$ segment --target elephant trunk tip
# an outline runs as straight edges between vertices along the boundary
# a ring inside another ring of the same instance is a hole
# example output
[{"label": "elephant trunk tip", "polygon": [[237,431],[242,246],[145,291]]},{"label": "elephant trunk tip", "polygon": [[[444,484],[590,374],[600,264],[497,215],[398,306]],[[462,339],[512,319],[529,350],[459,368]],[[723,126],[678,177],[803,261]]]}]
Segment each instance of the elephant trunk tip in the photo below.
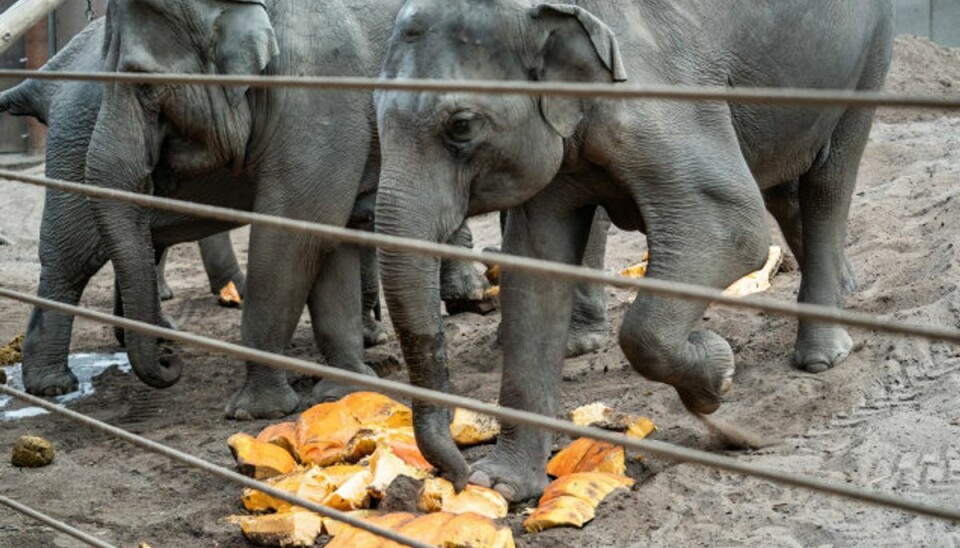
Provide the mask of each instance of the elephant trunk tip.
[{"label": "elephant trunk tip", "polygon": [[149,360],[145,362],[149,365],[145,368],[142,361],[135,359],[134,354],[130,355],[132,368],[140,380],[152,388],[163,389],[171,387],[179,381],[183,372],[183,362],[179,355],[174,349],[165,346],[160,348],[159,355],[155,360]]}]

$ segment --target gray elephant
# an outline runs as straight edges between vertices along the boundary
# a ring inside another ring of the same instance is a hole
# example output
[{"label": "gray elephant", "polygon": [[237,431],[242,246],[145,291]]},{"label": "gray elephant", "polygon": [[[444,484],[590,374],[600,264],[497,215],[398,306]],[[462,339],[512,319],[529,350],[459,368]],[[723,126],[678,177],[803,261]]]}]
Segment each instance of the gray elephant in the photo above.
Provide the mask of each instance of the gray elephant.
[{"label": "gray elephant", "polygon": [[[388,234],[442,241],[468,216],[511,207],[505,238],[506,252],[569,263],[581,261],[594,212],[601,206],[619,228],[647,233],[650,277],[722,288],[764,263],[769,241],[765,205],[776,215],[802,268],[801,302],[841,307],[846,219],[860,160],[873,118],[871,110],[723,104],[719,102],[623,101],[547,96],[538,97],[390,91],[376,94],[382,161],[376,228]],[[891,54],[891,7],[889,1],[810,0],[801,2],[670,0],[582,0],[568,5],[517,0],[408,0],[398,16],[382,74],[383,78],[441,78],[697,85],[801,87],[876,90],[882,87]],[[714,412],[732,383],[735,361],[729,344],[716,333],[698,328],[705,304],[640,293],[625,316],[618,342],[632,366],[647,379],[672,384],[690,412]],[[500,404],[553,416],[558,412],[557,391],[572,298],[571,284],[507,271],[502,276],[504,367]],[[551,445],[549,434],[528,427],[505,427],[495,450],[470,470],[448,435],[446,411],[422,403],[414,406],[417,440],[425,456],[461,487],[467,480],[496,488],[513,501],[535,496],[545,485],[544,465]],[[414,383],[447,391],[447,358],[435,295],[407,290],[430,285],[439,267],[434,259],[382,250],[381,259],[385,296]],[[796,365],[813,373],[839,363],[851,349],[851,339],[842,327],[801,320],[795,348]]]},{"label": "gray elephant", "polygon": [[[312,93],[302,90],[248,90],[244,88],[64,84],[62,104],[74,107],[50,132],[51,143],[77,141],[69,154],[48,157],[49,175],[63,179],[82,169],[87,183],[338,225],[370,223],[378,169],[373,110],[369,94]],[[115,0],[110,3],[104,24],[90,27],[70,52],[65,51],[47,69],[58,69],[239,74],[377,74],[381,61],[387,32],[400,3],[382,12],[382,2],[325,5],[322,12],[309,2]],[[362,362],[361,280],[357,248],[255,227],[251,231],[247,293],[242,322],[243,343],[259,349],[282,352],[296,325],[305,302],[309,306],[316,342],[331,365],[372,375],[372,370]],[[45,261],[39,292],[62,301],[76,302],[87,279],[109,259],[113,261],[126,317],[153,323],[162,323],[154,264],[160,250],[175,243],[201,238],[234,227],[224,223],[143,209],[128,204],[49,193],[40,250]],[[25,350],[25,384],[33,393],[54,394],[73,390],[77,382],[66,366],[70,319],[39,311],[33,315]],[[273,417],[293,411],[298,401],[283,372],[249,363],[246,383],[227,405],[227,415],[236,418]],[[150,386],[165,387],[177,382],[182,366],[176,352],[148,337],[128,332],[126,342],[133,370]],[[471,264],[452,265],[452,279],[466,283],[481,277]],[[346,389],[319,382],[314,392],[317,398],[334,397]],[[324,40],[306,39],[322,24]],[[66,223],[54,212],[74,213]],[[75,233],[90,235],[77,242],[71,236]],[[71,212],[80,202],[89,210]]]}]

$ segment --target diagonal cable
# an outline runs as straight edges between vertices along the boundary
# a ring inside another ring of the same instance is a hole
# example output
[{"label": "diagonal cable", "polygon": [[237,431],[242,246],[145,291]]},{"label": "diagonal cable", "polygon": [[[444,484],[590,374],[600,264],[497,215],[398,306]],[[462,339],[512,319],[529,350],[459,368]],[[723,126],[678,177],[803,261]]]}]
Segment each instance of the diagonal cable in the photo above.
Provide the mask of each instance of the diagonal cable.
[{"label": "diagonal cable", "polygon": [[304,233],[338,242],[413,253],[446,259],[481,262],[488,265],[499,264],[501,268],[536,275],[553,277],[572,282],[587,282],[663,296],[751,309],[777,315],[870,329],[960,344],[960,329],[888,320],[866,314],[806,303],[784,302],[762,297],[734,297],[714,288],[651,278],[631,278],[583,267],[500,253],[481,252],[456,246],[363,231],[208,205],[57,180],[0,169],[0,178],[90,197],[127,202],[142,206],[239,224],[249,224],[296,233]]},{"label": "diagonal cable", "polygon": [[[180,332],[0,288],[0,298],[8,298],[50,310],[126,329],[154,337],[177,342],[299,374],[322,377],[346,385],[355,385],[393,395],[453,408],[460,407],[494,417],[505,423],[535,427],[576,437],[588,437],[676,461],[692,463],[790,486],[831,494],[877,505],[953,521],[960,521],[960,509],[909,499],[903,497],[748,463],[732,458],[649,439],[638,439],[592,427],[585,427],[551,417],[486,403],[469,398],[421,388],[254,349],[185,332]],[[20,397],[23,393],[0,385],[0,392]]]},{"label": "diagonal cable", "polygon": [[52,528],[70,536],[93,547],[100,548],[118,548],[113,545],[101,540],[73,527],[66,523],[20,503],[5,496],[0,495],[0,505],[6,506],[15,511],[47,525]]},{"label": "diagonal cable", "polygon": [[293,495],[287,492],[162,444],[65,408],[41,398],[36,397],[0,384],[0,392],[30,404],[37,406],[75,422],[101,431],[144,449],[206,472],[223,480],[265,493],[272,497],[336,520],[410,547],[419,548],[436,548],[432,545],[367,522],[340,511]]},{"label": "diagonal cable", "polygon": [[238,76],[162,73],[83,72],[42,70],[0,69],[0,78],[31,78],[41,80],[86,81],[108,83],[177,85],[239,86],[261,88],[290,88],[353,91],[389,90],[396,91],[424,91],[440,93],[469,93],[503,95],[542,95],[612,99],[643,99],[729,102],[745,104],[768,104],[822,107],[847,107],[870,108],[882,107],[960,109],[960,97],[942,97],[930,95],[900,94],[875,91],[798,88],[783,88],[613,84],[566,82],[539,82],[492,80],[395,79],[327,76]]}]

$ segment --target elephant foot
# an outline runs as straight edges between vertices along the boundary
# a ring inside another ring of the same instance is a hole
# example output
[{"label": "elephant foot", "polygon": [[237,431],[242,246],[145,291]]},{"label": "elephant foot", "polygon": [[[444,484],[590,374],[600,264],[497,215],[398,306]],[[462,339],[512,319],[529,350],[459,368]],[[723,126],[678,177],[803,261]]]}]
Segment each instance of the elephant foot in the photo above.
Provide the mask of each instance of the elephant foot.
[{"label": "elephant foot", "polygon": [[853,342],[846,330],[838,326],[827,326],[805,327],[801,326],[799,335],[795,348],[794,361],[797,367],[811,373],[822,373],[833,367],[845,359],[849,354],[853,346]]},{"label": "elephant foot", "polygon": [[472,468],[468,483],[493,489],[500,493],[509,502],[514,503],[532,499],[541,495],[548,484],[548,478],[543,470],[534,470],[528,462],[517,464],[518,459],[506,457],[496,448],[491,455],[475,463]]},{"label": "elephant foot", "polygon": [[[314,386],[312,393],[313,403],[320,403],[337,401],[345,396],[355,392],[367,391],[369,389],[359,386],[339,383],[329,380],[320,380]],[[363,363],[360,368],[355,371],[373,377],[377,377],[376,371],[371,367]]]},{"label": "elephant foot", "polygon": [[23,372],[23,382],[26,390],[29,394],[46,397],[54,397],[63,395],[74,392],[79,389],[79,383],[75,375],[66,367],[54,372],[34,372],[29,368],[24,367]]},{"label": "elephant foot", "polygon": [[601,319],[599,322],[584,323],[574,320],[571,324],[567,342],[566,353],[566,357],[571,358],[587,354],[598,350],[607,342],[607,327],[605,321]]},{"label": "elephant foot", "polygon": [[722,337],[710,331],[694,331],[688,336],[687,344],[682,346],[672,359],[665,359],[660,355],[648,355],[630,359],[632,366],[644,377],[657,382],[664,382],[673,386],[676,390],[684,406],[692,413],[703,415],[713,414],[721,405],[723,396],[732,388],[735,369],[733,353],[729,345]]},{"label": "elephant foot", "polygon": [[299,397],[296,393],[288,384],[266,387],[260,386],[247,382],[239,391],[232,396],[226,407],[226,414],[227,418],[238,420],[275,419],[288,415],[296,409],[299,403]]},{"label": "elephant foot", "polygon": [[372,309],[364,313],[363,318],[363,331],[364,347],[368,348],[381,345],[387,342],[388,338],[388,334],[381,323],[375,319]]}]

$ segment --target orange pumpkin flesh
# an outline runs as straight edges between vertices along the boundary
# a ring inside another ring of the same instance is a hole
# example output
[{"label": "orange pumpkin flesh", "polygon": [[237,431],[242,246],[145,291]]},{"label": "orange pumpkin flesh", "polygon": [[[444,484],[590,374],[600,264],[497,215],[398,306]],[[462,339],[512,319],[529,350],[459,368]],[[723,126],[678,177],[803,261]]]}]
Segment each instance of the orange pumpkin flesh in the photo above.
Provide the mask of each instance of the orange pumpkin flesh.
[{"label": "orange pumpkin flesh", "polygon": [[256,436],[257,441],[273,444],[284,449],[293,456],[295,460],[300,460],[297,445],[296,426],[294,422],[288,421],[268,426]]},{"label": "orange pumpkin flesh", "polygon": [[623,448],[608,443],[586,438],[580,438],[559,452],[548,462],[547,473],[552,476],[559,477],[579,472],[602,472],[620,475],[625,474],[625,456]]},{"label": "orange pumpkin flesh", "polygon": [[243,474],[260,480],[288,473],[294,470],[297,464],[293,457],[285,450],[275,445],[258,441],[250,435],[243,433],[238,433],[228,438],[228,445],[237,463],[238,470]]},{"label": "orange pumpkin flesh", "polygon": [[302,461],[320,466],[326,466],[339,463],[342,459],[348,443],[360,429],[360,425],[347,408],[338,402],[318,404],[303,413],[296,423],[296,432],[299,450]]}]

